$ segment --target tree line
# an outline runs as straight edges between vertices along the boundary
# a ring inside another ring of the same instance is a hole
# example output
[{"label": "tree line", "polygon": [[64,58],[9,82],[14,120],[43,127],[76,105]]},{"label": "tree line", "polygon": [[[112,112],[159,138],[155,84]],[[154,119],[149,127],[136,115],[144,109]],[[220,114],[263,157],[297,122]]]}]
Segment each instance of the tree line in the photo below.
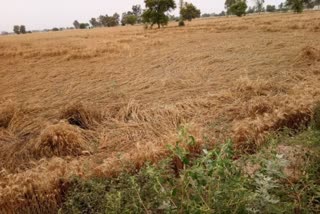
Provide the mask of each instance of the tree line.
[{"label": "tree line", "polygon": [[[274,5],[268,5],[264,7],[265,0],[255,0],[255,6],[251,7],[248,8],[247,1],[248,0],[226,0],[225,3],[225,7],[227,11],[226,14],[229,15],[233,15],[242,16],[246,14],[247,13],[251,13],[258,12],[256,13],[267,12],[273,12],[277,11],[276,6]],[[281,3],[278,7],[278,11],[286,11],[291,10],[297,13],[301,13],[306,8],[313,8],[317,5],[320,5],[320,0],[287,0],[283,3]]]},{"label": "tree line", "polygon": [[[120,25],[127,25],[144,24],[147,28],[151,28],[155,25],[159,28],[168,24],[169,20],[174,20],[179,21],[179,26],[184,26],[184,21],[190,21],[201,16],[201,11],[193,4],[180,0],[180,17],[177,18],[168,14],[168,13],[177,8],[175,0],[144,0],[145,8],[143,11],[140,5],[133,5],[132,10],[122,13],[121,20],[119,14],[115,12],[112,16],[106,15],[101,15],[96,18],[91,18],[88,23],[81,23],[76,20],[72,23],[75,29],[83,29],[101,27],[112,27]],[[247,0],[225,0],[225,6],[226,12],[224,11],[218,14],[203,14],[202,17],[231,15],[242,16],[248,13],[275,12],[277,10],[275,5],[268,5],[264,7],[265,0],[255,0],[255,5],[252,7],[248,7]],[[320,5],[320,0],[287,0],[278,6],[278,11],[286,11],[291,10],[300,14],[305,8],[312,8],[317,5]],[[17,34],[24,34],[29,32],[24,25],[15,25],[13,31]],[[52,31],[59,31],[59,28],[53,28]]]},{"label": "tree line", "polygon": [[[151,29],[155,24],[159,28],[168,24],[169,20],[173,17],[171,17],[167,14],[178,7],[177,6],[174,0],[145,0],[145,10],[142,10],[141,5],[133,5],[131,11],[123,12],[120,21],[120,16],[117,12],[111,16],[105,15],[101,15],[96,18],[91,18],[88,23],[81,23],[76,20],[73,23],[74,28],[79,29],[83,29],[101,27],[112,27],[117,26],[121,24],[123,26],[127,25],[144,24],[149,27],[150,25]],[[180,12],[180,16],[179,20],[183,22],[184,21],[191,21],[192,19],[200,17],[201,11],[195,6],[191,3],[181,1]]]},{"label": "tree line", "polygon": [[13,28],[13,32],[17,34],[22,34],[31,33],[31,31],[27,31],[25,25],[15,25]]}]

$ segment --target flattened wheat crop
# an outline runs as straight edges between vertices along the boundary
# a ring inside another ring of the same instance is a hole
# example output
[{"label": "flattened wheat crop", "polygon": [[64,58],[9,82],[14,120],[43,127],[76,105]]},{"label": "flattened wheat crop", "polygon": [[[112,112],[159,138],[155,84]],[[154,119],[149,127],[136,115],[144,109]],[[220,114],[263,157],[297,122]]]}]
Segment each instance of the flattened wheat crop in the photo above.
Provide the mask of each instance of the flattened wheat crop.
[{"label": "flattened wheat crop", "polygon": [[309,122],[314,104],[320,99],[320,45],[319,28],[320,12],[307,12],[303,14],[289,14],[257,15],[240,18],[233,17],[195,20],[182,28],[176,27],[174,22],[164,29],[145,30],[140,26],[91,29],[0,37],[0,206],[7,214],[15,210],[21,213],[56,212],[68,187],[68,182],[74,175],[86,178],[97,176],[105,177],[117,175],[129,165],[138,170],[146,162],[156,162],[166,157],[168,144],[174,144],[178,139],[178,129],[186,126],[198,143],[213,145],[231,136],[238,149],[244,152],[253,152],[262,145],[266,136],[271,132],[281,130],[287,127],[294,129]]}]

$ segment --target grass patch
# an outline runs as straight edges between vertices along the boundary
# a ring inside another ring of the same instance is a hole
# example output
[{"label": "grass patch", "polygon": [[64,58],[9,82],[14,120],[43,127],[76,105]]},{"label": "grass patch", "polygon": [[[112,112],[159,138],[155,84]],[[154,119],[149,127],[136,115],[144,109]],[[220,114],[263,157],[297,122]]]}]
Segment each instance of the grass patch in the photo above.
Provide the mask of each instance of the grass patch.
[{"label": "grass patch", "polygon": [[[82,180],[76,177],[71,183],[71,188],[61,209],[60,213],[316,213],[320,212],[320,132],[311,128],[294,137],[286,132],[271,138],[266,145],[256,154],[243,156],[239,158],[235,155],[232,142],[228,141],[212,150],[203,149],[199,154],[191,155],[188,148],[193,145],[194,140],[191,136],[171,148],[172,156],[157,164],[153,165],[148,164],[137,173],[124,173],[117,178]],[[180,171],[176,171],[177,161]],[[296,175],[293,170],[297,170]]]}]

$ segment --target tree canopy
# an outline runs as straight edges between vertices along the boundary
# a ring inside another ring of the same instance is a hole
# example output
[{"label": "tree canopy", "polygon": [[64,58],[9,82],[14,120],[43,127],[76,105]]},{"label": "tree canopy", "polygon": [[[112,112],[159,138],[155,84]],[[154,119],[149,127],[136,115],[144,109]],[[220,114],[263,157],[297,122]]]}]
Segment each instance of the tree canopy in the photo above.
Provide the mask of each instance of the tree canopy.
[{"label": "tree canopy", "polygon": [[140,5],[133,5],[132,7],[132,11],[129,11],[122,14],[121,24],[124,26],[124,25],[128,24],[133,25],[137,23],[141,23],[142,19],[141,21],[142,10]]},{"label": "tree canopy", "polygon": [[263,11],[263,6],[265,1],[263,0],[255,0],[255,8],[256,12],[260,13],[261,12]]},{"label": "tree canopy", "polygon": [[73,24],[75,28],[76,29],[80,29],[80,24],[76,19],[73,23]]},{"label": "tree canopy", "polygon": [[294,12],[298,13],[302,13],[304,8],[304,1],[306,0],[287,0],[286,2],[286,6],[290,7]]},{"label": "tree canopy", "polygon": [[201,11],[195,7],[192,3],[188,3],[186,2],[181,9],[180,13],[183,20],[186,20],[191,21],[192,19],[200,17],[201,13]]},{"label": "tree canopy", "polygon": [[246,14],[247,5],[246,0],[236,0],[236,2],[235,3],[231,5],[230,10],[231,13],[240,17]]},{"label": "tree canopy", "polygon": [[169,18],[165,13],[176,8],[176,4],[174,0],[145,0],[145,4],[146,8],[142,16],[143,20],[143,22],[147,24],[151,24],[151,27],[156,24],[157,24],[159,29],[162,26],[167,25]]},{"label": "tree canopy", "polygon": [[13,32],[16,34],[24,34],[28,33],[26,29],[25,25],[20,25],[22,26],[16,25],[13,27]]}]

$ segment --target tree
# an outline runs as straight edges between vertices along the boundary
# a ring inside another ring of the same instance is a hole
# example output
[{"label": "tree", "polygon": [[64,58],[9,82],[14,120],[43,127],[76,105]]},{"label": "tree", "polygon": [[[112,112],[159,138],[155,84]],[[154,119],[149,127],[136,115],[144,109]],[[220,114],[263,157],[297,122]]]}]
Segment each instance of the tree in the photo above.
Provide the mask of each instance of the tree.
[{"label": "tree", "polygon": [[280,3],[278,7],[278,10],[283,12],[287,12],[288,10],[288,6],[286,4],[282,3]]},{"label": "tree", "polygon": [[255,4],[256,12],[261,13],[263,10],[264,0],[255,0]]},{"label": "tree", "polygon": [[188,3],[186,2],[183,7],[182,7],[180,12],[182,19],[182,20],[186,20],[190,21],[195,18],[199,18],[201,14],[200,10],[195,7],[192,3]]},{"label": "tree", "polygon": [[294,12],[298,13],[302,13],[304,8],[304,0],[287,0],[286,2],[286,6],[290,7]]},{"label": "tree", "polygon": [[[142,20],[141,19],[142,12],[141,5],[133,5],[132,8],[132,12],[135,17],[136,15],[136,22],[141,23]],[[133,19],[132,16],[131,19]]]},{"label": "tree", "polygon": [[93,28],[94,27],[95,28],[96,27],[100,27],[101,25],[99,21],[95,18],[91,18],[89,21]]},{"label": "tree", "polygon": [[283,11],[284,7],[284,6],[283,2],[281,2],[278,7],[279,11]]},{"label": "tree", "polygon": [[255,11],[255,7],[248,7],[247,13],[250,14],[250,13],[254,13]]},{"label": "tree", "polygon": [[107,16],[100,15],[98,19],[102,26],[107,27],[113,27],[119,25],[120,19],[120,15],[116,13],[112,16],[105,15]]},{"label": "tree", "polygon": [[269,12],[275,12],[276,10],[276,6],[274,5],[267,5],[266,7],[266,11]]},{"label": "tree", "polygon": [[240,17],[246,14],[247,4],[246,5],[246,0],[237,0],[236,3],[235,3],[230,7],[230,11],[231,13]]},{"label": "tree", "polygon": [[52,31],[59,31],[59,28],[54,27],[53,29],[52,27]]},{"label": "tree", "polygon": [[80,29],[80,24],[76,19],[73,23],[73,24],[75,28],[76,29]]},{"label": "tree", "polygon": [[237,0],[225,0],[225,7],[227,11],[227,14],[230,14],[230,9],[232,5],[236,3]]},{"label": "tree", "polygon": [[132,8],[133,15],[137,16],[137,17],[141,16],[142,12],[141,5],[133,5]]},{"label": "tree", "polygon": [[19,34],[20,34],[20,26],[16,25],[15,25],[13,29],[14,33]]},{"label": "tree", "polygon": [[320,0],[315,0],[314,3],[315,1],[315,6],[317,6],[317,9],[320,9]]},{"label": "tree", "polygon": [[219,16],[226,16],[226,12],[225,11],[221,11],[218,15]]},{"label": "tree", "polygon": [[118,26],[120,21],[120,15],[118,13],[114,13],[116,14],[113,14],[112,18],[113,24],[112,26]]},{"label": "tree", "polygon": [[127,17],[131,15],[132,15],[134,14],[130,11],[122,13],[121,25],[124,26],[127,24]]},{"label": "tree", "polygon": [[201,17],[206,18],[211,17],[211,14],[205,13],[201,15]]},{"label": "tree", "polygon": [[137,16],[133,15],[128,15],[130,16],[127,16],[126,20],[126,24],[135,25],[137,22],[137,18],[138,20]]},{"label": "tree", "polygon": [[176,8],[176,5],[174,0],[145,0],[145,5],[147,9],[144,12],[142,16],[143,20],[143,23],[150,24],[151,24],[151,29],[155,23],[156,24],[157,24],[159,29],[162,26],[167,25],[169,19],[167,15],[165,13],[170,11]]},{"label": "tree", "polygon": [[129,24],[133,25],[137,23],[141,23],[142,21],[141,14],[142,16],[142,10],[140,5],[133,5],[132,7],[132,11],[129,11],[122,14],[121,25],[125,26],[123,25]]},{"label": "tree", "polygon": [[91,26],[87,23],[80,23],[79,28],[82,29],[86,29],[90,27]]},{"label": "tree", "polygon": [[20,28],[20,33],[22,34],[26,34],[27,33],[26,28],[24,25],[21,25]]},{"label": "tree", "polygon": [[314,7],[316,4],[316,0],[304,0],[304,4],[306,8],[310,9],[314,8]]}]

